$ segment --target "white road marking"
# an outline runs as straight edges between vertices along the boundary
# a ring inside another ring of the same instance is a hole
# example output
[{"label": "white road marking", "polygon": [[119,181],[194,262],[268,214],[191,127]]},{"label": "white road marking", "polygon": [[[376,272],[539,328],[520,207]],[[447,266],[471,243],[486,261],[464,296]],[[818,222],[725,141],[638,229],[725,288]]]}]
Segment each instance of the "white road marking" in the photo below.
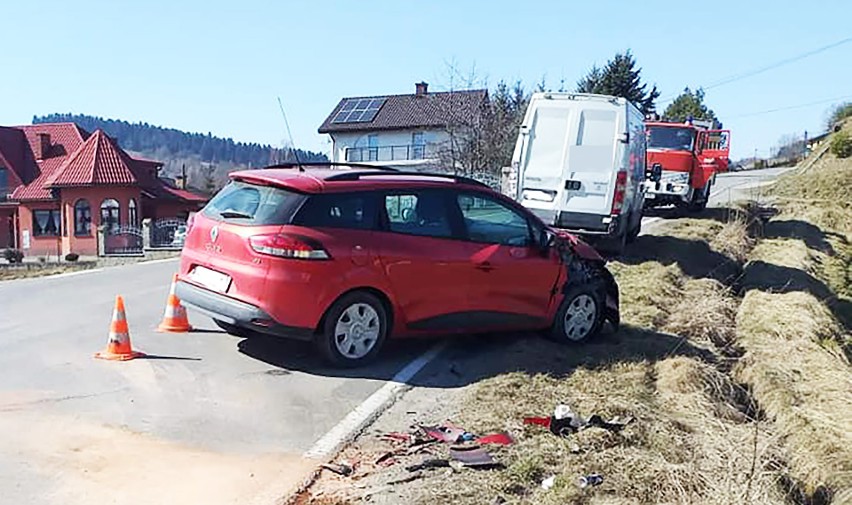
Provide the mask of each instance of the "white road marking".
[{"label": "white road marking", "polygon": [[407,365],[395,375],[392,379],[353,410],[341,421],[315,443],[303,456],[323,460],[334,456],[342,447],[356,436],[379,415],[390,406],[406,391],[412,387],[408,382],[426,365],[438,356],[447,344],[446,340],[435,345]]}]

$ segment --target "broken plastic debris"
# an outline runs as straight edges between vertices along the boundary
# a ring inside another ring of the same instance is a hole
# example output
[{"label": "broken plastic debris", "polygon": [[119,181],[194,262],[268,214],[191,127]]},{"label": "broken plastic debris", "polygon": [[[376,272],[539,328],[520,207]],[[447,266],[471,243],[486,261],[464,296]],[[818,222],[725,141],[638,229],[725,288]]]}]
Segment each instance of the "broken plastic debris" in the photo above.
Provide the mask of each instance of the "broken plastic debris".
[{"label": "broken plastic debris", "polygon": [[579,477],[579,486],[584,488],[599,485],[603,483],[603,477],[599,474],[595,473],[590,475]]},{"label": "broken plastic debris", "polygon": [[546,490],[547,490],[553,487],[555,483],[555,479],[556,477],[555,475],[547,478],[542,481],[541,487]]},{"label": "broken plastic debris", "polygon": [[352,466],[344,462],[339,463],[341,464],[336,464],[330,463],[326,464],[322,464],[321,467],[339,475],[348,476],[352,474],[353,470]]},{"label": "broken plastic debris", "polygon": [[458,446],[450,448],[449,453],[451,458],[462,463],[466,466],[471,467],[488,467],[497,465],[497,461],[487,452],[482,448],[478,446]]},{"label": "broken plastic debris", "polygon": [[436,468],[445,468],[450,466],[450,462],[445,459],[427,459],[418,464],[407,466],[406,470],[410,472],[415,472],[420,470]]},{"label": "broken plastic debris", "polygon": [[592,426],[606,429],[610,431],[620,431],[624,426],[633,421],[633,417],[628,417],[624,418],[617,416],[607,421],[604,420],[597,414],[584,418],[574,413],[568,405],[558,405],[555,409],[553,414],[550,418],[540,417],[527,417],[522,420],[524,424],[540,425],[547,428],[553,433],[557,435],[566,437],[571,434]]},{"label": "broken plastic debris", "polygon": [[514,443],[514,440],[509,433],[505,432],[496,433],[479,437],[476,441],[481,444],[491,444],[510,445]]}]

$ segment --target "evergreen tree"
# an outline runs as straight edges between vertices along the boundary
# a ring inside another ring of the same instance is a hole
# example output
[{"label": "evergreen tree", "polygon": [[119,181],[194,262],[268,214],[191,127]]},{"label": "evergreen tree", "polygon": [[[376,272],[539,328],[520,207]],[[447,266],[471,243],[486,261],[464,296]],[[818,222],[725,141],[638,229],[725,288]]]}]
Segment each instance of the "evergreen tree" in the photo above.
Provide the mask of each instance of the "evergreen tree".
[{"label": "evergreen tree", "polygon": [[663,115],[666,119],[682,122],[687,120],[689,117],[700,120],[712,120],[714,124],[719,125],[718,120],[713,110],[707,107],[704,103],[705,92],[700,88],[692,92],[689,87],[686,87],[681,95],[678,96],[666,109]]},{"label": "evergreen tree", "polygon": [[588,93],[594,93],[622,97],[633,103],[646,114],[656,111],[654,103],[660,94],[655,85],[647,92],[647,84],[642,82],[641,75],[641,68],[637,68],[635,59],[629,50],[623,53],[618,53],[601,69],[595,66],[577,83],[577,92]]}]

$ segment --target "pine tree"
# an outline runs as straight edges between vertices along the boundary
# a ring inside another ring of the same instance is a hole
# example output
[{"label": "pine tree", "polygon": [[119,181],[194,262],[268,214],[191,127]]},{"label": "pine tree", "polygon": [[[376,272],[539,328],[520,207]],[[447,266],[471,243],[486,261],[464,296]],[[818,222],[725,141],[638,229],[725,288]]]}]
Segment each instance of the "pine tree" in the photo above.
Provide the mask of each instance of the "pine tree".
[{"label": "pine tree", "polygon": [[700,88],[692,92],[689,87],[686,87],[681,95],[678,96],[666,109],[663,115],[667,119],[680,122],[685,121],[690,118],[701,120],[712,120],[715,124],[719,124],[716,116],[713,110],[707,107],[704,103],[705,92]]},{"label": "pine tree", "polygon": [[595,65],[577,84],[577,92],[588,93],[594,93],[622,97],[633,103],[645,113],[650,113],[655,111],[654,103],[660,94],[655,84],[650,91],[646,91],[647,85],[641,81],[641,68],[637,68],[635,59],[629,50],[622,53],[618,53],[601,69]]}]

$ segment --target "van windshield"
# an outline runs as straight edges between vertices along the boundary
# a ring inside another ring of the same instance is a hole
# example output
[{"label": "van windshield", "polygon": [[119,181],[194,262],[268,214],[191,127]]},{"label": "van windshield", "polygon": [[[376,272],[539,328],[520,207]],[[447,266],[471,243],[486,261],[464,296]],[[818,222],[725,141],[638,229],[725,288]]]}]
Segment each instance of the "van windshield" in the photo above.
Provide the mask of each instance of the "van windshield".
[{"label": "van windshield", "polygon": [[649,127],[648,148],[655,149],[681,150],[692,151],[695,138],[695,131],[689,128],[665,127]]},{"label": "van windshield", "polygon": [[206,216],[214,219],[248,225],[283,225],[289,223],[295,211],[303,199],[303,195],[280,188],[253,184],[241,181],[234,181],[222,189],[208,204],[203,211]]}]

